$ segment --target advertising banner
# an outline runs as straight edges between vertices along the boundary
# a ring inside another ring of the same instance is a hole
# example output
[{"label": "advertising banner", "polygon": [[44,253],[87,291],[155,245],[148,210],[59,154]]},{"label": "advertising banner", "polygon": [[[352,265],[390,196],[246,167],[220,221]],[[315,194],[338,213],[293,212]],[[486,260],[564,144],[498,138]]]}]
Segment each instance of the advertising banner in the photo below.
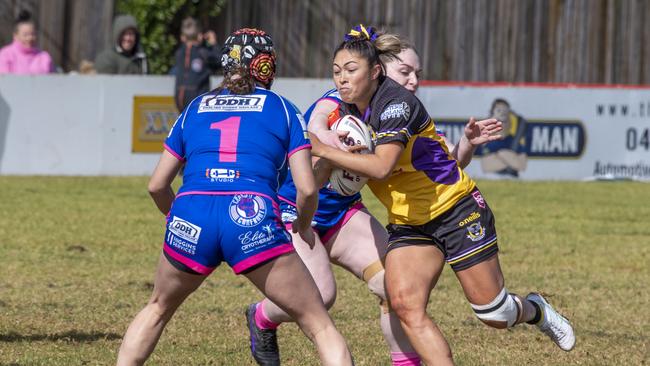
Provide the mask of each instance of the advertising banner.
[{"label": "advertising banner", "polygon": [[650,88],[634,87],[622,87],[555,85],[467,84],[458,84],[425,82],[418,92],[418,97],[422,100],[437,126],[453,144],[457,144],[463,134],[464,126],[472,115],[476,120],[494,117],[504,122],[503,140],[490,143],[477,149],[475,159],[466,170],[474,177],[481,178],[539,180],[566,180],[621,179],[650,180]]},{"label": "advertising banner", "polygon": [[132,140],[132,152],[137,153],[160,153],[163,149],[163,143],[175,121],[179,113],[177,109],[172,96],[145,96],[135,95],[133,99]]}]

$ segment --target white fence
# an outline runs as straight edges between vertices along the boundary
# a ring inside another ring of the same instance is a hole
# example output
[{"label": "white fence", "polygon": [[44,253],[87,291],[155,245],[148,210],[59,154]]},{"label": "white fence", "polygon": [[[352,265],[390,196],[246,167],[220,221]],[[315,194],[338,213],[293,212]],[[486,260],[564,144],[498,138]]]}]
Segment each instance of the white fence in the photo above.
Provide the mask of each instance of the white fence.
[{"label": "white fence", "polygon": [[[463,123],[471,116],[486,117],[493,101],[498,97],[507,100],[513,111],[526,120],[525,127],[518,134],[513,130],[514,139],[521,142],[519,154],[525,162],[525,168],[518,171],[520,179],[551,179],[574,180],[595,177],[650,179],[650,88],[567,87],[488,85],[458,85],[430,83],[421,87],[418,94],[437,124],[454,143],[461,136]],[[0,174],[11,175],[148,175],[154,167],[159,154],[132,152],[133,96],[170,96],[173,91],[173,78],[166,76],[91,76],[69,75],[27,76],[2,75],[0,79]],[[301,79],[278,79],[273,89],[287,97],[303,110],[332,85],[331,80]],[[488,160],[478,157],[467,169],[472,176],[488,178],[502,176],[484,171],[482,161]]]}]

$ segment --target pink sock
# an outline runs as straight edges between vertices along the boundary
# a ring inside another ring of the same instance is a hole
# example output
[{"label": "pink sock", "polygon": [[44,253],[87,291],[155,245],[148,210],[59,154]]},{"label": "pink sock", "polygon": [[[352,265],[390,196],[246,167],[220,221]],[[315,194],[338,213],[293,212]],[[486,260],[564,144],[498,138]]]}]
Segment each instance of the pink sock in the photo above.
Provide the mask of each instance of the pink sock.
[{"label": "pink sock", "polygon": [[420,359],[417,353],[411,352],[391,352],[392,366],[421,366]]},{"label": "pink sock", "polygon": [[262,303],[264,300],[256,305],[255,320],[257,326],[261,329],[276,329],[281,323],[276,323],[270,320],[266,315],[263,308]]}]

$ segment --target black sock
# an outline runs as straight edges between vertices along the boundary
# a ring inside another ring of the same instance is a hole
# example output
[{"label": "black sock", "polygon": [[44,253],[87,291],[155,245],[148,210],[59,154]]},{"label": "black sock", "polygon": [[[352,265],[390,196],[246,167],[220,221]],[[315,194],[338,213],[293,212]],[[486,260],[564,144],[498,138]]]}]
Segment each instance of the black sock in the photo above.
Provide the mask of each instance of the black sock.
[{"label": "black sock", "polygon": [[536,324],[541,320],[542,314],[541,309],[538,304],[532,301],[529,302],[534,306],[535,310],[535,314],[534,318],[527,322],[525,323],[534,325]]}]

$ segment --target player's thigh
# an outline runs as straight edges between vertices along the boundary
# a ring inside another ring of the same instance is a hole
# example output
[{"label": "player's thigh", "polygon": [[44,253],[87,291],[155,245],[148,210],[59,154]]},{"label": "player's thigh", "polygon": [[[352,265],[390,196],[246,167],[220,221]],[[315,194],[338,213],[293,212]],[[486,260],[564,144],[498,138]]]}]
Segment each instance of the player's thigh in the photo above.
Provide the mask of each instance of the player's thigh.
[{"label": "player's thigh", "polygon": [[496,298],[504,286],[504,280],[497,253],[490,258],[461,271],[456,272],[457,277],[469,302],[473,304],[485,304],[489,303]]},{"label": "player's thigh", "polygon": [[176,309],[184,300],[188,296],[200,286],[207,276],[205,275],[188,273],[178,269],[162,254],[157,268],[151,300],[161,305],[165,309]]},{"label": "player's thigh", "polygon": [[279,204],[282,212],[282,220],[289,233],[291,234],[292,241],[296,252],[302,260],[316,282],[324,298],[331,296],[335,296],[335,281],[328,254],[320,237],[317,232],[315,245],[311,246],[304,241],[298,233],[292,233],[292,222],[296,219],[298,214],[296,207],[283,201]]},{"label": "player's thigh", "polygon": [[298,320],[302,317],[309,315],[312,311],[321,312],[317,310],[324,310],[323,303],[317,287],[312,277],[303,262],[296,253],[288,253],[262,264],[248,271],[244,274],[265,296],[286,311],[289,315]]},{"label": "player's thigh", "polygon": [[360,278],[362,278],[364,270],[376,262],[381,261],[385,257],[388,239],[388,234],[381,224],[365,208],[357,211],[350,218],[339,230],[337,234],[326,244],[332,261],[342,266]]},{"label": "player's thigh", "polygon": [[332,301],[336,294],[336,286],[335,279],[328,254],[318,235],[316,235],[316,242],[314,246],[311,246],[302,239],[298,233],[291,233],[294,247],[296,252],[305,265],[311,275],[316,283],[323,298],[326,303]]},{"label": "player's thigh", "polygon": [[428,244],[419,244],[413,243],[413,245],[404,245],[390,250],[386,257],[386,270],[385,275],[386,289],[392,306],[397,310],[411,310],[415,309],[422,310],[426,309],[430,292],[437,282],[444,266],[444,255],[437,246]]}]

